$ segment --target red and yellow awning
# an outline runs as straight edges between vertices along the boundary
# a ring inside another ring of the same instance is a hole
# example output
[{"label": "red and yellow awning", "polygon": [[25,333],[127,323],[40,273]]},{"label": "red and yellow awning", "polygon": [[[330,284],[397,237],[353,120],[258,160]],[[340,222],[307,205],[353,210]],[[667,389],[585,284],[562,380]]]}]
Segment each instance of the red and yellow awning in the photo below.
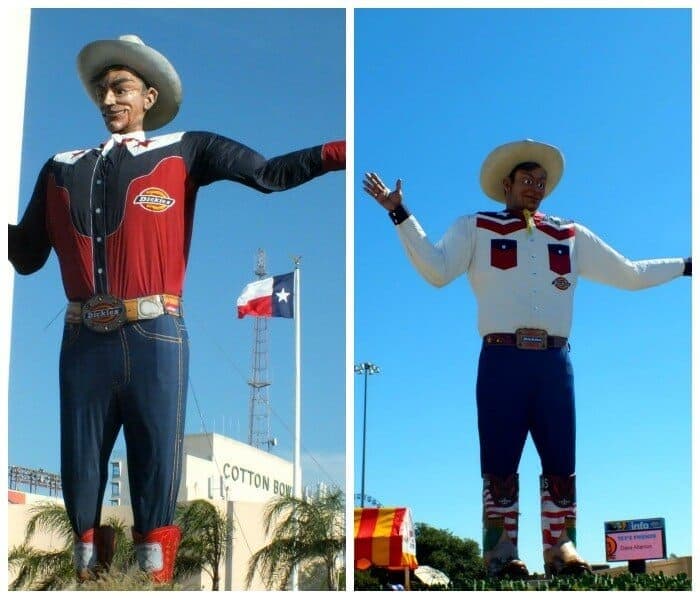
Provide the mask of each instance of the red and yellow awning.
[{"label": "red and yellow awning", "polygon": [[371,566],[389,568],[404,568],[415,569],[418,565],[416,558],[416,549],[415,532],[411,513],[409,508],[355,508],[354,516],[355,569],[366,569]]}]

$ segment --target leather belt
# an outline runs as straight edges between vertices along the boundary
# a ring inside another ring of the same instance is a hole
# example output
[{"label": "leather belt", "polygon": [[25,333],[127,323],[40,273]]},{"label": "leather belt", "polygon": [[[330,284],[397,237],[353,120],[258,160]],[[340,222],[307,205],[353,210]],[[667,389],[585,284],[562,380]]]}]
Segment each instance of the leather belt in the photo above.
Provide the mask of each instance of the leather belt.
[{"label": "leather belt", "polygon": [[568,342],[568,338],[559,336],[548,335],[546,331],[542,329],[528,329],[525,328],[516,330],[516,333],[490,333],[484,336],[483,340],[486,345],[515,346],[521,349],[525,349],[538,350],[552,348],[561,348],[567,346]]},{"label": "leather belt", "polygon": [[99,332],[109,332],[117,329],[125,323],[146,319],[152,319],[164,314],[180,316],[182,303],[180,297],[168,294],[159,294],[123,300],[107,294],[97,294],[85,302],[69,302],[66,310],[65,321],[69,323],[82,323],[92,330]]}]

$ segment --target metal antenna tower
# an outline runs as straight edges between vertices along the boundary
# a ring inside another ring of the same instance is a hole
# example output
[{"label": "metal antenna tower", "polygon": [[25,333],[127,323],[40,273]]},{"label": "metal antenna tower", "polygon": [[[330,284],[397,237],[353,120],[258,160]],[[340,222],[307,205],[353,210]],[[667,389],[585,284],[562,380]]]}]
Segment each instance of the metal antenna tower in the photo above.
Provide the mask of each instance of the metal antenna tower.
[{"label": "metal antenna tower", "polygon": [[[257,316],[254,320],[254,338],[251,379],[247,382],[250,388],[249,405],[249,429],[248,442],[251,446],[268,451],[277,444],[277,440],[271,436],[270,417],[271,410],[268,389],[271,383],[267,380],[268,360],[268,325],[267,318]],[[260,280],[266,276],[265,251],[258,248],[255,274]]]}]

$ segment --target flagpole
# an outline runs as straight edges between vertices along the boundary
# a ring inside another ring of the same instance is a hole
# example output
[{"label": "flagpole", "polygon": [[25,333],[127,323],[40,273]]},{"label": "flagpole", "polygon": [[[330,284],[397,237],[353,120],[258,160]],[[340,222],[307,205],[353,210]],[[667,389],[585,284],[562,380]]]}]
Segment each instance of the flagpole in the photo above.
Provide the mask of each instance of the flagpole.
[{"label": "flagpole", "polygon": [[[293,492],[295,497],[299,499],[302,497],[301,448],[301,361],[300,357],[301,351],[301,297],[300,268],[301,256],[294,256],[294,294],[293,298],[294,304],[295,338],[295,419],[293,471]],[[292,574],[292,591],[299,591],[298,582],[299,584],[298,568],[294,567]]]},{"label": "flagpole", "polygon": [[302,494],[301,483],[302,483],[301,468],[301,445],[300,441],[301,433],[301,362],[300,358],[301,350],[301,310],[300,306],[301,302],[300,265],[301,257],[294,257],[295,266],[294,275],[294,309],[295,331],[295,425],[294,448],[294,473],[293,484],[295,497],[301,498]]}]

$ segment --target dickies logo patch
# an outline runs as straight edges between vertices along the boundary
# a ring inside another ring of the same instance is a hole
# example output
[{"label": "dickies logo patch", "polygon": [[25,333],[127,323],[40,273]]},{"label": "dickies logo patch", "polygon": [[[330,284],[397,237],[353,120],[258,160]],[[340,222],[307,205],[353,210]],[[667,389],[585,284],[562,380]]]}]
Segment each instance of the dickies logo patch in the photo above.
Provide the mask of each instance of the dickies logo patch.
[{"label": "dickies logo patch", "polygon": [[135,204],[150,212],[158,213],[166,211],[175,204],[175,200],[168,195],[164,190],[156,187],[151,187],[144,190],[137,195],[133,202]]},{"label": "dickies logo patch", "polygon": [[553,285],[558,289],[562,291],[567,290],[571,285],[571,283],[564,277],[556,277],[552,282]]}]

